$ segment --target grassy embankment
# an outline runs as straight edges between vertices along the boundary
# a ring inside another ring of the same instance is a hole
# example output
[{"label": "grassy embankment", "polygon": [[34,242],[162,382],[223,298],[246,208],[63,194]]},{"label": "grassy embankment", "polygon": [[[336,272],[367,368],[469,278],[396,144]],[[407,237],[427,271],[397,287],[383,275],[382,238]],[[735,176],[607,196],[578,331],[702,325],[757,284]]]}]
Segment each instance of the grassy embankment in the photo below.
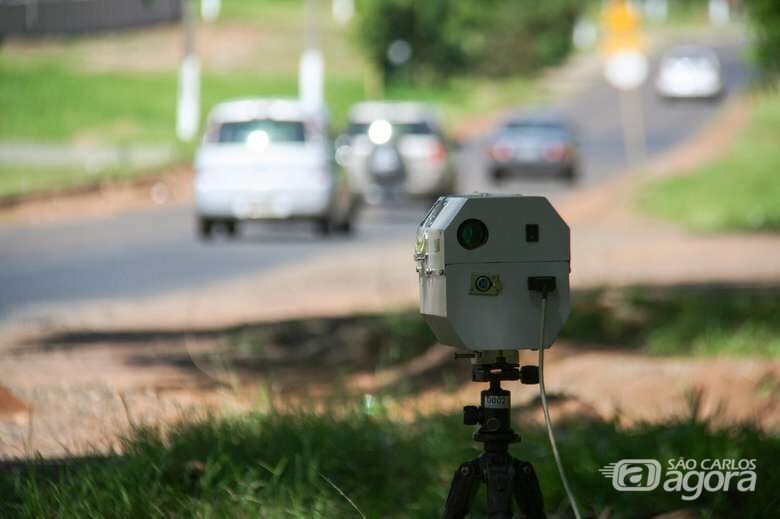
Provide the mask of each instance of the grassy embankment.
[{"label": "grassy embankment", "polygon": [[[208,418],[176,427],[166,438],[155,430],[136,429],[125,444],[125,455],[98,461],[77,462],[58,468],[25,467],[0,473],[1,510],[3,517],[266,517],[382,517],[438,517],[452,474],[459,462],[478,455],[458,415],[425,416],[408,425],[386,417],[378,405],[369,412],[357,405],[333,407],[330,415],[315,415],[304,412],[257,414],[225,418]],[[780,456],[780,440],[747,425],[719,429],[694,418],[682,418],[662,424],[622,429],[615,424],[584,420],[558,424],[559,447],[582,506],[588,511],[612,510],[612,517],[644,517],[681,508],[698,510],[705,517],[767,518],[777,506],[778,472],[771,463]],[[679,457],[700,459],[757,459],[757,487],[754,493],[705,492],[695,501],[682,501],[680,492],[617,492],[597,469],[623,458],[653,458],[663,461]],[[518,423],[524,439],[513,451],[535,465],[550,513],[562,510],[566,502],[542,429]],[[483,513],[483,491],[477,497],[473,513]]]},{"label": "grassy embankment", "polygon": [[696,231],[780,231],[780,182],[777,175],[780,168],[780,148],[777,144],[780,130],[780,91],[776,88],[755,93],[751,101],[751,122],[739,135],[724,157],[704,165],[687,174],[661,181],[644,189],[638,202],[642,209],[652,214],[678,222]]},{"label": "grassy embankment", "polygon": [[776,318],[780,313],[780,294],[777,288],[746,288],[712,287],[668,289],[643,287],[617,291],[596,291],[574,294],[572,314],[563,331],[564,338],[600,344],[632,347],[647,353],[659,355],[728,356],[752,356],[780,358],[780,324]]},{"label": "grassy embankment", "polygon": [[[0,473],[0,514],[4,517],[359,517],[358,508],[365,517],[437,517],[452,473],[459,461],[478,455],[458,414],[419,415],[413,422],[401,422],[389,410],[397,407],[406,394],[448,381],[437,371],[412,382],[424,385],[404,387],[404,381],[377,393],[371,402],[342,393],[330,398],[326,411],[315,415],[303,409],[224,417],[207,417],[177,426],[167,434],[143,428],[131,432],[121,456],[49,466],[26,465]],[[693,509],[705,517],[768,517],[778,505],[776,490],[780,476],[773,463],[780,455],[780,437],[750,424],[718,425],[701,417],[698,396],[690,395],[690,414],[658,424],[637,424],[627,428],[582,416],[557,424],[560,450],[581,503],[589,512],[612,511],[612,517],[647,517],[672,510]],[[658,290],[576,293],[573,315],[563,334],[569,341],[636,348],[666,354],[778,355],[777,289],[755,291],[720,289],[692,293]],[[273,371],[280,347],[309,369],[314,357],[321,375],[333,383],[341,368],[350,371],[344,350],[358,348],[348,355],[379,368],[398,365],[421,355],[434,339],[415,311],[387,316],[366,316],[250,326],[228,332],[226,347],[234,350],[242,363]],[[756,492],[705,492],[693,501],[682,501],[680,492],[617,492],[597,470],[606,464],[625,458],[678,459],[757,459]],[[524,438],[512,451],[535,464],[550,513],[563,510],[565,499],[542,428],[529,418],[537,403],[515,409],[516,426]]]},{"label": "grassy embankment", "polygon": [[[88,38],[52,39],[29,47],[7,44],[0,53],[0,140],[123,146],[163,145],[175,148],[180,161],[188,162],[195,145],[178,145],[174,134],[177,83],[175,51],[181,43],[176,27]],[[200,28],[199,45],[203,53],[202,115],[217,102],[230,98],[253,96],[295,96],[297,92],[297,62],[303,46],[303,2],[248,2],[227,0],[218,23]],[[538,94],[531,79],[521,78],[493,81],[468,78],[453,79],[445,84],[393,88],[384,93],[387,98],[424,100],[438,105],[450,128],[469,118],[526,100]],[[372,84],[370,71],[353,43],[349,29],[337,25],[330,16],[328,3],[322,3],[323,48],[326,56],[326,96],[336,129],[344,126],[349,105],[378,94]],[[0,197],[144,174],[133,167],[88,172],[78,167],[40,167],[0,165]],[[158,50],[165,58],[155,61],[155,48],[161,44],[168,47]],[[208,48],[223,48],[218,54]]]}]

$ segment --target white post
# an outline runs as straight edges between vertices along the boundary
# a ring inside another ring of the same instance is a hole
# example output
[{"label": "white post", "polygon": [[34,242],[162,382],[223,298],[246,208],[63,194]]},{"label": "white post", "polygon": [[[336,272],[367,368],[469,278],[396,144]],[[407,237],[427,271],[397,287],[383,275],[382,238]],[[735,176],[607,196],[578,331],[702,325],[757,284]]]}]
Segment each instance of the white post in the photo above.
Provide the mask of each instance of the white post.
[{"label": "white post", "polygon": [[207,22],[211,22],[215,21],[218,17],[220,13],[221,7],[221,0],[200,0],[200,6],[201,16],[203,20]]},{"label": "white post", "polygon": [[182,15],[184,30],[184,57],[180,66],[178,77],[177,113],[176,126],[177,137],[184,142],[189,142],[197,135],[199,127],[200,105],[200,64],[195,48],[195,39],[196,19],[192,6],[192,0],[183,0],[182,5],[183,11]]},{"label": "white post", "polygon": [[323,53],[320,48],[319,19],[318,4],[317,0],[307,0],[305,6],[305,15],[306,19],[305,28],[305,49],[301,56],[299,64],[299,98],[309,109],[316,110],[324,106],[324,93],[325,87],[324,82],[325,66]]},{"label": "white post", "polygon": [[708,5],[708,12],[710,23],[714,25],[726,25],[730,20],[730,7],[727,0],[709,0]]},{"label": "white post", "polygon": [[354,0],[332,0],[332,16],[339,24],[344,25],[348,24],[354,16],[355,10]]}]

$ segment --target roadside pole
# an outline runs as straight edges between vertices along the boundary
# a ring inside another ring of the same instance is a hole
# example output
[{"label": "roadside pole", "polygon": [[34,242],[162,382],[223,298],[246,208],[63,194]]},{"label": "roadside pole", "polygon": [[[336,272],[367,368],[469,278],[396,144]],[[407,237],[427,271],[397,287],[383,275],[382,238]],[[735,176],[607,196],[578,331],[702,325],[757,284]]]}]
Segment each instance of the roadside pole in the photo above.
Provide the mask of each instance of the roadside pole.
[{"label": "roadside pole", "polygon": [[299,62],[299,98],[309,109],[316,110],[325,105],[324,94],[325,87],[324,82],[325,66],[323,54],[321,50],[319,10],[319,2],[315,0],[306,0],[305,7],[305,24],[304,49]]},{"label": "roadside pole", "polygon": [[191,0],[182,0],[182,21],[184,37],[184,56],[180,65],[178,77],[178,88],[176,130],[177,136],[181,141],[188,142],[195,137],[199,129],[200,107],[200,65],[196,49],[196,26],[197,20]]},{"label": "roadside pole", "polygon": [[619,106],[625,153],[628,165],[632,169],[641,168],[645,165],[647,154],[643,110],[642,106],[641,87],[649,75],[649,62],[642,49],[642,39],[639,28],[640,24],[639,16],[626,0],[611,0],[606,5],[602,14],[602,28],[604,36],[602,47],[605,54],[604,75],[609,84],[618,90]]},{"label": "roadside pole", "polygon": [[627,161],[630,167],[636,167],[641,168],[645,166],[647,157],[643,111],[640,90],[637,88],[630,90],[619,90],[621,119],[623,132],[623,138],[626,154]]}]

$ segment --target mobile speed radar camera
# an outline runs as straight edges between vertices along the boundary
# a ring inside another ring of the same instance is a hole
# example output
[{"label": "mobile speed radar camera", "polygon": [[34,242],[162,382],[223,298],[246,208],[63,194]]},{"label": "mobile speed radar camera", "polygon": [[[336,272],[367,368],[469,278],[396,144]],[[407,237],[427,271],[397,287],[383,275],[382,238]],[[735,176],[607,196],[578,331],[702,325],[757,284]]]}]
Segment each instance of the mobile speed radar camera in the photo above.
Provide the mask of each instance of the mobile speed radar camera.
[{"label": "mobile speed radar camera", "polygon": [[441,343],[476,351],[534,349],[539,348],[541,300],[543,292],[547,299],[543,338],[545,348],[554,342],[569,314],[570,233],[567,225],[546,198],[537,196],[503,195],[480,195],[441,197],[432,207],[418,228],[415,252],[420,290],[420,311]]},{"label": "mobile speed radar camera", "polygon": [[[478,458],[462,463],[453,476],[443,515],[444,519],[462,519],[466,517],[480,485],[487,485],[487,517],[510,519],[517,504],[523,517],[536,519],[545,517],[542,491],[532,465],[509,455],[508,446],[521,440],[512,429],[510,392],[500,386],[502,382],[519,381],[524,384],[539,384],[541,402],[554,457],[576,518],[580,515],[558,454],[549,417],[544,381],[544,350],[554,342],[569,315],[570,229],[545,197],[533,196],[476,194],[478,195],[440,197],[424,218],[417,231],[415,257],[420,289],[420,311],[441,343],[470,350],[455,356],[471,358],[473,381],[490,384],[481,394],[479,406],[465,406],[463,416],[465,425],[479,425],[472,438],[484,444],[483,453]],[[538,349],[539,365],[519,366],[520,349]]]}]

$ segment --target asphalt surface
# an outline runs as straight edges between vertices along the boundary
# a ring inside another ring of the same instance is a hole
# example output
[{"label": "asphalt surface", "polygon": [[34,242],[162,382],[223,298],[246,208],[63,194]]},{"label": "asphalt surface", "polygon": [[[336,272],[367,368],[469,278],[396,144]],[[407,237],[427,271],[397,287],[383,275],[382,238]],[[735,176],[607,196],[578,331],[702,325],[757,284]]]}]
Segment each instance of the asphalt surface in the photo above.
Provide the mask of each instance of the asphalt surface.
[{"label": "asphalt surface", "polygon": [[[354,236],[325,238],[316,236],[309,225],[251,226],[235,241],[221,237],[205,244],[196,240],[193,231],[193,215],[190,207],[157,208],[71,223],[19,228],[0,224],[0,320],[43,316],[53,306],[121,298],[140,298],[176,290],[198,289],[219,281],[350,249],[355,251],[396,240],[406,240],[412,246],[415,228],[428,206],[422,203],[410,203],[403,206],[367,209]],[[572,97],[553,106],[532,108],[534,112],[545,111],[565,114],[578,126],[581,139],[582,177],[575,187],[544,179],[515,179],[496,185],[488,178],[483,136],[466,144],[456,153],[459,192],[481,191],[538,194],[554,197],[576,194],[578,187],[594,185],[627,170],[617,92],[599,78]],[[721,101],[666,102],[657,98],[649,81],[640,92],[648,158],[669,150],[694,134],[718,111]],[[727,95],[733,95],[749,81],[749,70],[743,59],[744,48],[732,45],[718,48]]]}]

